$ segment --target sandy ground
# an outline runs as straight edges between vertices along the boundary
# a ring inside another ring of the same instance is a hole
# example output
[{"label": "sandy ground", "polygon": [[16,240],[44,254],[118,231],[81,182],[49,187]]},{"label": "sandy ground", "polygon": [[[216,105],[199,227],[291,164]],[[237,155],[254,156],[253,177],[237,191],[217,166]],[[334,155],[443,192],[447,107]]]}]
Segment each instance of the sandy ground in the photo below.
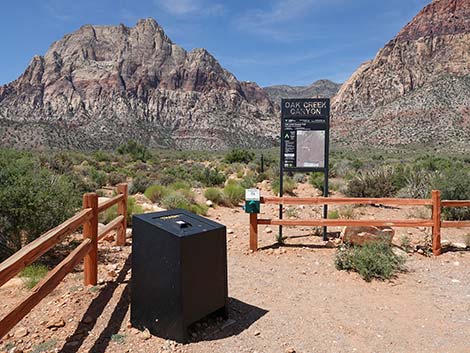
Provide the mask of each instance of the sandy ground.
[{"label": "sandy ground", "polygon": [[[320,236],[315,235],[312,228],[285,228],[286,244],[279,248],[275,241],[276,227],[260,227],[260,250],[254,253],[248,252],[248,216],[240,209],[218,207],[209,211],[209,217],[226,225],[230,231],[227,237],[229,281],[229,320],[206,319],[191,328],[191,343],[184,345],[147,335],[129,326],[130,246],[118,248],[105,241],[100,246],[99,286],[84,288],[82,269],[79,265],[75,272],[68,275],[62,284],[47,297],[0,342],[0,351],[31,352],[183,352],[189,353],[252,352],[470,352],[470,251],[449,251],[438,257],[426,257],[417,253],[407,255],[407,273],[401,273],[392,281],[365,282],[357,274],[339,271],[334,268],[335,249],[326,248]],[[0,315],[4,315],[29,292],[21,284],[21,280],[15,279],[0,289]],[[355,218],[408,218],[418,213],[416,209],[361,207],[354,210]],[[414,244],[422,244],[430,229],[397,229],[394,243],[400,244],[400,236],[409,236]],[[288,211],[289,215],[305,218],[318,215],[321,209],[309,207],[296,207],[296,211]],[[463,236],[470,230],[445,229],[442,238],[455,242],[463,242]],[[298,196],[315,196],[317,191],[307,185],[301,185],[297,191]],[[262,205],[262,217],[276,217],[277,207]]]}]

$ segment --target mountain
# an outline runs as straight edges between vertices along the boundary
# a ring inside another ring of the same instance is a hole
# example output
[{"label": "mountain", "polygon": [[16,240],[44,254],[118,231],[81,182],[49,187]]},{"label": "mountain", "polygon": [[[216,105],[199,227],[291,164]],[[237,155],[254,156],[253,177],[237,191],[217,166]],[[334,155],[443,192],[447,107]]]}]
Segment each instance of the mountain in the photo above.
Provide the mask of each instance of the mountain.
[{"label": "mountain", "polygon": [[357,70],[341,88],[332,103],[332,131],[334,140],[346,145],[392,146],[415,145],[438,146],[449,149],[470,149],[470,0],[438,0],[429,4],[389,42],[377,54],[374,59],[361,65]]},{"label": "mountain", "polygon": [[266,93],[254,83],[240,82],[229,72],[223,68],[211,54],[204,49],[195,49],[189,52],[175,44],[166,36],[162,28],[152,19],[138,20],[136,27],[86,25],[52,44],[45,56],[35,56],[23,74],[16,80],[0,88],[0,145],[17,147],[74,148],[84,149],[113,148],[130,139],[135,139],[152,147],[168,147],[190,149],[206,149],[239,146],[253,147],[270,146],[274,143],[278,124],[274,107]]},{"label": "mountain", "polygon": [[333,82],[329,80],[319,80],[308,86],[300,86],[278,85],[268,86],[263,88],[270,98],[272,102],[279,104],[282,97],[283,98],[302,98],[315,97],[328,98],[333,96],[337,93],[341,86],[342,85]]}]

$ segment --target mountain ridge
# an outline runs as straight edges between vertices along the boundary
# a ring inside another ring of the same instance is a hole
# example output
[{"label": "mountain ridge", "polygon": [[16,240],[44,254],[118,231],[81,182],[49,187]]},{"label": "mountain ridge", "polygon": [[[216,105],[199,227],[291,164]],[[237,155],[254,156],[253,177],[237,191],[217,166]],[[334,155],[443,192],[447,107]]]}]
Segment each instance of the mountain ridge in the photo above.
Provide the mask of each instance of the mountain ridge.
[{"label": "mountain ridge", "polygon": [[293,98],[312,97],[329,98],[335,95],[338,91],[341,86],[342,85],[326,79],[318,80],[307,86],[276,85],[274,85],[263,87],[263,89],[268,95],[273,102],[279,104],[281,98]]},{"label": "mountain ridge", "polygon": [[462,149],[469,149],[470,141],[470,97],[466,88],[470,72],[470,0],[437,0],[426,6],[391,40],[381,49],[373,59],[362,64],[343,85],[332,101],[332,133],[335,140],[346,145],[393,146],[412,144],[419,144],[431,146],[444,146],[449,145]]},{"label": "mountain ridge", "polygon": [[188,52],[172,42],[154,19],[139,20],[134,27],[85,25],[52,44],[44,56],[35,56],[23,74],[16,80],[0,88],[0,144],[21,147],[61,147],[90,149],[103,148],[113,148],[129,139],[137,139],[152,147],[168,147],[188,149],[264,146],[272,146],[277,133],[276,126],[277,121],[273,104],[263,90],[254,83],[240,82],[228,71],[205,49],[194,49]]}]

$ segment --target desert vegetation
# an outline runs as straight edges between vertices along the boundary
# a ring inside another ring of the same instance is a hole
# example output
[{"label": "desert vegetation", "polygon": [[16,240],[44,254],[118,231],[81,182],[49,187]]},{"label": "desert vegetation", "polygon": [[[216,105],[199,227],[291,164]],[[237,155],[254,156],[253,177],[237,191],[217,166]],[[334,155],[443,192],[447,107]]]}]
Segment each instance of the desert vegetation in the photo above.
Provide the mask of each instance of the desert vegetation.
[{"label": "desert vegetation", "polygon": [[[0,258],[5,259],[25,244],[69,217],[80,208],[82,193],[96,191],[104,194],[101,188],[123,182],[129,182],[129,208],[128,225],[132,220],[132,214],[144,211],[132,195],[143,194],[152,203],[167,209],[182,208],[203,215],[207,214],[208,207],[239,207],[244,198],[244,190],[260,183],[267,183],[275,194],[279,193],[279,163],[277,150],[246,150],[238,149],[222,152],[150,150],[134,141],[129,141],[118,148],[116,152],[108,151],[83,152],[77,151],[17,151],[5,149],[0,151]],[[389,153],[342,151],[333,151],[330,160],[330,179],[331,191],[354,197],[397,197],[428,198],[432,189],[441,189],[443,199],[470,199],[470,159],[466,156],[450,156],[433,154],[425,151],[410,154],[403,152]],[[295,195],[299,184],[309,183],[317,189],[320,196],[323,192],[323,175],[319,173],[300,174],[296,173],[284,177],[284,194]],[[443,214],[446,219],[453,220],[470,219],[470,208],[443,208]],[[330,210],[329,218],[354,218],[356,211],[352,208]],[[102,215],[101,222],[114,218],[117,212],[115,206]],[[426,210],[410,213],[411,218],[423,216]],[[296,218],[296,210],[287,210],[287,217]]]}]

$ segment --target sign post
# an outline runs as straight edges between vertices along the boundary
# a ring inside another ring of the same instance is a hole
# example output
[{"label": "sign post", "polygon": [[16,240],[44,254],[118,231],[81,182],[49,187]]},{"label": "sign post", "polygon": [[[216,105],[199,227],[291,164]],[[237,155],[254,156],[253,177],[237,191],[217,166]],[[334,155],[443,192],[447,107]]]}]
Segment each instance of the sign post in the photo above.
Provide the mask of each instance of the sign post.
[{"label": "sign post", "polygon": [[[324,189],[323,196],[328,197],[328,184],[329,140],[330,100],[326,98],[301,98],[297,99],[281,99],[281,138],[280,161],[280,196],[283,197],[283,178],[284,172],[324,172]],[[283,207],[281,203],[279,206],[279,218],[283,219]],[[328,215],[327,205],[324,205],[323,217],[326,219]],[[323,227],[323,240],[327,240],[327,228]],[[282,240],[282,226],[279,226],[279,236]]]}]

